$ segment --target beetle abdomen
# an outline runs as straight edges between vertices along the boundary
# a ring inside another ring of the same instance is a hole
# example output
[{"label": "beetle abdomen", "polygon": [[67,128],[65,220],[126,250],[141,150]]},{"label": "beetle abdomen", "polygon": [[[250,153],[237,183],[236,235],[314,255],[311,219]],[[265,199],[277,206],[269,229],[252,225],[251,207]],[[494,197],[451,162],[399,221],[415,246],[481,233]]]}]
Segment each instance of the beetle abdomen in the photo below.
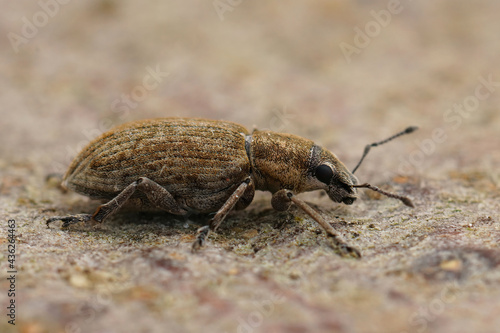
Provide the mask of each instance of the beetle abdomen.
[{"label": "beetle abdomen", "polygon": [[249,175],[250,167],[245,148],[245,136],[247,129],[235,123],[200,119],[170,118],[162,118],[128,123],[107,132],[87,145],[73,161],[64,178],[64,185],[77,192],[95,198],[111,198],[140,177],[147,177],[164,187],[175,197],[187,199],[193,196],[210,196],[232,188]]}]

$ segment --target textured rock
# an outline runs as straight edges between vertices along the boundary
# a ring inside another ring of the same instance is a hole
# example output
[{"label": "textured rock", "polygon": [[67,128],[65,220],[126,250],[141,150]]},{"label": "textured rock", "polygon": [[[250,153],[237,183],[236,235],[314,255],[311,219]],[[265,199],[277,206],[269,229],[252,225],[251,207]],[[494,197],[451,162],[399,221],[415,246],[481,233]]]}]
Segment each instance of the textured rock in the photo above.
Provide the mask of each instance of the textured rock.
[{"label": "textured rock", "polygon": [[[211,1],[145,3],[106,0],[65,3],[42,25],[14,51],[8,38],[1,39],[0,116],[0,217],[2,222],[0,237],[0,304],[7,305],[7,219],[17,220],[17,325],[13,328],[2,315],[0,332],[494,332],[500,332],[500,188],[500,115],[498,14],[500,3],[494,1],[464,2],[401,2],[401,12],[391,15],[390,22],[347,59],[339,46],[342,42],[355,46],[357,26],[364,32],[389,5],[383,1],[345,3],[328,1],[300,2],[242,2],[230,11],[217,11]],[[248,209],[231,213],[200,255],[189,253],[195,230],[207,220],[202,216],[181,217],[158,212],[123,211],[96,229],[83,225],[60,231],[58,224],[47,230],[44,219],[56,215],[92,212],[98,204],[72,192],[62,193],[54,180],[44,181],[49,173],[64,173],[72,158],[87,142],[109,128],[130,120],[170,116],[200,117],[231,120],[247,127],[287,132],[307,137],[332,150],[347,166],[354,167],[365,145],[386,137],[410,125],[419,125],[419,132],[374,149],[356,174],[360,181],[413,197],[415,210],[366,190],[353,206],[336,205],[319,192],[301,195],[364,255],[361,261],[342,259],[331,250],[320,227],[295,207],[286,213],[272,211],[269,194],[259,192]],[[1,14],[0,34],[7,37],[10,32],[22,35],[24,21],[42,20],[39,3],[13,2]]]}]

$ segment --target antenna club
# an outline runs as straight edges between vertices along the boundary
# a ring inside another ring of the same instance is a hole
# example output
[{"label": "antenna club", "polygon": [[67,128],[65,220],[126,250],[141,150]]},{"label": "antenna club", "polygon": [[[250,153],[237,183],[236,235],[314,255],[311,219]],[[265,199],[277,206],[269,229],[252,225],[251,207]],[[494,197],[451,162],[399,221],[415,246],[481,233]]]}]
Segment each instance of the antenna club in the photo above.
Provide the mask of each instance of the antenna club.
[{"label": "antenna club", "polygon": [[412,201],[407,197],[401,197],[401,201],[407,206],[412,208],[416,208],[415,207]]},{"label": "antenna club", "polygon": [[407,128],[404,132],[406,134],[412,133],[413,132],[419,129],[419,127],[417,126],[411,126]]},{"label": "antenna club", "polygon": [[384,144],[390,141],[403,135],[411,133],[417,130],[419,128],[416,126],[411,126],[409,127],[408,127],[404,130],[384,140],[377,142],[375,142],[366,146],[365,147],[364,151],[358,163],[354,168],[352,171],[352,174],[356,173],[355,172],[359,167],[362,163],[364,159],[369,152],[372,147],[376,147],[380,145]]}]

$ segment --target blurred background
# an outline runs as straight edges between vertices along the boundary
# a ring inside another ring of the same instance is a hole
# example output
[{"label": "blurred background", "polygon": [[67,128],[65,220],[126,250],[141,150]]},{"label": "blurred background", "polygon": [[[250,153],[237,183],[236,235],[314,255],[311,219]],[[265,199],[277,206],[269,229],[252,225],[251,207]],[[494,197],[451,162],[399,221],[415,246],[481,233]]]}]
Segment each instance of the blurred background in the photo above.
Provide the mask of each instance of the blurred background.
[{"label": "blurred background", "polygon": [[62,170],[85,142],[113,126],[131,120],[154,117],[181,116],[232,120],[251,128],[267,128],[306,136],[331,149],[352,167],[366,144],[385,137],[409,125],[421,126],[418,135],[373,154],[361,172],[369,172],[371,164],[397,170],[401,160],[407,159],[417,140],[432,138],[433,129],[443,128],[447,136],[445,142],[436,145],[436,154],[426,155],[415,171],[432,170],[436,172],[485,163],[499,163],[498,156],[490,153],[499,146],[499,91],[493,92],[466,116],[459,115],[461,123],[445,119],[445,112],[474,93],[480,77],[500,82],[498,23],[496,13],[500,6],[496,1],[351,1],[300,1],[255,3],[251,1],[206,1],[192,2],[154,1],[147,4],[131,1],[100,0],[80,2],[48,0],[30,3],[2,1],[1,40],[1,133],[4,143],[1,156],[10,161],[32,159],[49,171]]},{"label": "blurred background", "polygon": [[[449,0],[429,1],[392,0],[322,1],[247,1],[243,0],[167,1],[96,0],[80,1],[60,0],[16,1],[0,0],[0,151],[1,193],[5,200],[0,216],[6,219],[28,211],[27,222],[37,218],[37,228],[44,232],[40,201],[52,207],[65,207],[52,198],[56,189],[40,191],[45,174],[64,172],[72,159],[88,141],[116,125],[137,119],[178,116],[231,120],[247,127],[287,132],[307,137],[332,150],[350,169],[356,164],[365,145],[387,137],[413,124],[421,128],[416,133],[373,151],[357,173],[360,180],[376,184],[409,182],[423,191],[419,194],[435,193],[449,181],[466,182],[463,196],[498,197],[500,148],[500,37],[500,2],[492,0],[464,1]],[[408,318],[420,306],[414,297],[384,292],[381,303],[389,304],[383,317],[371,317],[378,326],[373,331],[423,331],[437,327],[444,331],[462,327],[455,321],[428,321],[425,326],[408,325],[409,319],[395,320],[390,311],[403,305],[403,317]],[[289,296],[290,308],[282,313],[291,317],[303,306],[314,312],[325,303],[334,304],[322,289],[302,303]],[[363,321],[380,298],[375,296],[362,306],[336,312],[359,319],[354,327],[366,329],[369,325]],[[319,328],[305,320],[302,329],[316,327],[317,331],[350,331],[351,326],[339,316]],[[392,259],[381,261],[375,257],[365,268],[396,265]],[[260,326],[266,332],[292,329],[285,325]],[[198,314],[207,324],[214,313],[203,307]],[[239,308],[240,302],[236,297],[230,305],[246,315],[251,308]],[[175,321],[177,332],[189,320],[179,315]],[[25,325],[25,332],[45,332],[41,326]],[[210,309],[225,309],[221,304],[207,301]],[[33,282],[44,268],[31,271]],[[76,294],[69,292],[60,298],[65,302]],[[233,331],[236,326],[230,323],[223,328]],[[296,287],[307,295],[311,288]],[[202,326],[192,323],[187,326],[197,330]],[[213,265],[228,263],[214,258]],[[495,302],[490,300],[483,303],[485,309]],[[36,260],[26,254],[24,263]],[[451,186],[446,193],[458,193]],[[478,322],[491,323],[482,316]],[[135,312],[127,308],[120,314]],[[343,301],[349,304],[350,294]],[[455,315],[465,317],[459,310]]]}]

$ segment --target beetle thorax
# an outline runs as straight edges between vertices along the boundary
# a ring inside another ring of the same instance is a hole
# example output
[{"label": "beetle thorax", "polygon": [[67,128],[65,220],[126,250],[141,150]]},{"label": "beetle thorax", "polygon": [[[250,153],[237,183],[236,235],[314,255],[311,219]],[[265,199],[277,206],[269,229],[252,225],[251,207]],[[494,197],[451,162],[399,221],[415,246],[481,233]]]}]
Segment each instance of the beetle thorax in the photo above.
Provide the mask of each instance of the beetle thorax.
[{"label": "beetle thorax", "polygon": [[308,172],[311,148],[314,144],[312,141],[296,136],[289,134],[277,133],[270,131],[255,131],[247,137],[247,149],[252,168],[252,175],[257,189],[259,190],[275,192],[281,189],[288,189],[298,193],[304,190],[306,176]]}]

